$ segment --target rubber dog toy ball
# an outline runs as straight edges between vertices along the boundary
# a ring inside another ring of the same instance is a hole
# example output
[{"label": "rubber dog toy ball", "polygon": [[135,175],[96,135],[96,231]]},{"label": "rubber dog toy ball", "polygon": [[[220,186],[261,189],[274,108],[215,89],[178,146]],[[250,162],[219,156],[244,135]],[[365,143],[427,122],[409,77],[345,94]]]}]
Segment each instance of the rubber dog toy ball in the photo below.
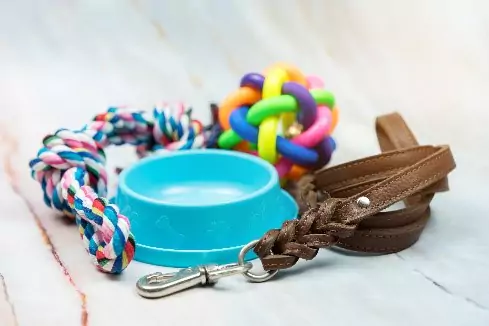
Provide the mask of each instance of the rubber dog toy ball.
[{"label": "rubber dog toy ball", "polygon": [[239,88],[229,95],[221,104],[219,108],[219,120],[222,130],[218,140],[218,147],[223,149],[243,151],[256,155],[274,165],[282,180],[296,180],[306,173],[321,168],[329,162],[336,147],[331,135],[338,121],[338,110],[335,105],[335,99],[332,93],[324,89],[322,79],[316,76],[306,76],[294,66],[283,64],[276,64],[266,69],[262,74],[253,72],[245,74],[241,79]]}]

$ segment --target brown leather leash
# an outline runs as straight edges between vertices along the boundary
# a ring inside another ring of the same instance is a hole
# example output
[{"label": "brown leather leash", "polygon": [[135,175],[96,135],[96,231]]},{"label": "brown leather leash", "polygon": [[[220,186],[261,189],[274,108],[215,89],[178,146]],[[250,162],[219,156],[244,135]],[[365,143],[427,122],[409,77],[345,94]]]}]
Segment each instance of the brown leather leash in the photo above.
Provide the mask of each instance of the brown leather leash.
[{"label": "brown leather leash", "polygon": [[[377,155],[320,170],[311,175],[306,176],[288,190],[301,205],[301,216],[296,220],[286,221],[281,228],[268,231],[255,245],[254,251],[261,260],[264,270],[276,270],[288,268],[296,264],[299,259],[311,260],[316,256],[319,249],[335,246],[359,252],[386,253],[398,252],[411,246],[418,240],[430,217],[430,203],[436,193],[449,190],[447,176],[456,166],[449,146],[421,146],[398,112],[378,117],[376,121],[376,131],[382,153]],[[382,211],[400,200],[404,202],[405,208],[392,211]]]},{"label": "brown leather leash", "polygon": [[[198,285],[212,284],[222,277],[241,274],[253,282],[264,282],[272,278],[279,270],[291,267],[300,259],[312,260],[320,249],[335,246],[359,252],[367,252],[383,254],[397,252],[410,247],[418,240],[430,217],[430,204],[436,193],[448,190],[447,176],[456,166],[449,146],[420,146],[400,114],[394,113],[376,118],[376,130],[382,154],[377,155],[320,170],[304,178],[288,189],[300,205],[300,218],[284,222],[281,228],[268,231],[261,239],[252,241],[241,249],[237,264],[196,266],[167,274],[157,272],[140,278],[137,283],[137,291],[142,297],[153,298],[162,297]],[[262,262],[265,273],[258,275],[250,272],[253,265],[243,258],[252,248]],[[404,202],[405,207],[397,210],[383,211],[388,207],[400,201]]]}]

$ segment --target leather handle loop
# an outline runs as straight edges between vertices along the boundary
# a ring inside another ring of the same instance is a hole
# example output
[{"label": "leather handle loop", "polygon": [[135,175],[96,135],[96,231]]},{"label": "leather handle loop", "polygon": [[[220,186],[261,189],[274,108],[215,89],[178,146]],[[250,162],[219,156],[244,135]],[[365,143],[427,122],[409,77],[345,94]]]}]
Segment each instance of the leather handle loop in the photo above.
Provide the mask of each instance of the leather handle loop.
[{"label": "leather handle loop", "polygon": [[[376,118],[376,130],[382,153],[377,155],[354,161],[318,171],[308,178],[301,189],[294,189],[296,199],[304,198],[303,191],[316,193],[320,191],[329,194],[323,202],[314,203],[308,210],[303,209],[300,219],[285,222],[281,229],[269,231],[255,246],[255,252],[261,259],[265,269],[281,269],[293,266],[299,259],[313,259],[317,253],[318,249],[336,245],[350,250],[381,253],[397,252],[410,246],[417,241],[430,216],[430,203],[436,192],[448,191],[448,182],[446,177],[456,166],[449,146],[420,146],[411,131],[398,112]],[[397,211],[381,212],[386,208],[399,201],[404,201],[406,207]],[[359,205],[358,200],[362,197],[369,198],[369,205]]]},{"label": "leather handle loop", "polygon": [[[418,147],[419,144],[416,138],[400,114],[396,112],[377,117],[375,125],[378,141],[382,152],[402,149],[414,147]],[[444,178],[439,181],[438,188],[448,190],[448,182],[447,178]]]},{"label": "leather handle loop", "polygon": [[414,135],[400,114],[396,112],[384,115],[383,115],[376,118],[375,124],[378,141],[382,152],[388,152],[386,151],[396,150],[418,146],[419,144]]}]

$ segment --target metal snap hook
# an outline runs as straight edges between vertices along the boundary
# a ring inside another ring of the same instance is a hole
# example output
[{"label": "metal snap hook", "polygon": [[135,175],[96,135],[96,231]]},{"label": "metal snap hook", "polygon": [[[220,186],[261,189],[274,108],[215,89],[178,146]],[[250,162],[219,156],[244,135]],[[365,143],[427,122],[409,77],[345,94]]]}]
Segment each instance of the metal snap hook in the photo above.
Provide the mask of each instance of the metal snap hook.
[{"label": "metal snap hook", "polygon": [[190,288],[199,285],[206,285],[215,284],[220,278],[244,273],[253,267],[249,262],[245,264],[211,265],[206,265],[198,266],[182,269],[175,273],[163,273],[157,272],[141,277],[136,284],[136,288],[139,295],[146,298],[158,298],[167,296]]}]

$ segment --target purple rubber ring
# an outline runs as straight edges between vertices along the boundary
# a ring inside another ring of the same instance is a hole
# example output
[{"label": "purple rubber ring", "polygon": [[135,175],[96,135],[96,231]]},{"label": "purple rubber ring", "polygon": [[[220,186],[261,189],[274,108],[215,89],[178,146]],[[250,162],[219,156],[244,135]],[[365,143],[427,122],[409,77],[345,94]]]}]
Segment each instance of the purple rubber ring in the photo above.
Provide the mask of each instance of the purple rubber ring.
[{"label": "purple rubber ring", "polygon": [[241,79],[240,83],[240,87],[248,86],[260,91],[262,90],[264,82],[264,76],[260,74],[256,73],[249,73],[245,75]]},{"label": "purple rubber ring", "polygon": [[[299,106],[298,121],[307,129],[315,122],[317,115],[317,107],[314,99],[308,90],[300,84],[295,82],[285,82],[282,87],[282,94],[292,95],[297,101]],[[248,86],[260,91],[262,90],[265,79],[263,75],[256,73],[248,73],[242,77],[240,84],[241,87]]]},{"label": "purple rubber ring", "polygon": [[[295,144],[287,139],[280,136],[276,136],[276,145],[279,153],[293,162],[300,165],[311,165],[315,166],[319,160],[320,157],[316,150]],[[230,119],[231,128],[243,139],[254,144],[258,142],[258,136],[259,132],[258,128],[250,124],[246,120],[246,118],[248,107],[243,106],[231,112]]]},{"label": "purple rubber ring", "polygon": [[326,137],[318,144],[314,147],[319,156],[318,160],[310,167],[315,170],[323,167],[327,164],[328,164],[331,159],[333,151],[334,151],[335,144],[331,137]]},{"label": "purple rubber ring", "polygon": [[293,96],[297,100],[300,110],[298,116],[298,121],[303,125],[306,130],[314,123],[317,117],[317,107],[314,99],[310,93],[305,87],[298,83],[294,82],[286,82],[282,87],[282,93]]}]

